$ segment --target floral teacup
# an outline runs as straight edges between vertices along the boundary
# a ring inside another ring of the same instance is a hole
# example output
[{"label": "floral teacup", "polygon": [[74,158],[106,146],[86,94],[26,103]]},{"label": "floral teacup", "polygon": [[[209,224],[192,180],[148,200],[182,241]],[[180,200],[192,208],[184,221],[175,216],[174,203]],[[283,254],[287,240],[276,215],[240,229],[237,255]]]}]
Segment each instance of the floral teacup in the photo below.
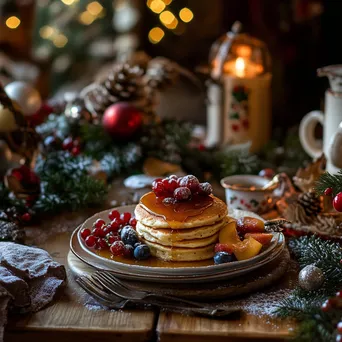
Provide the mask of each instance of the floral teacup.
[{"label": "floral teacup", "polygon": [[221,181],[221,185],[225,188],[226,200],[229,209],[237,209],[251,211],[259,214],[264,213],[271,209],[274,205],[275,191],[279,186],[279,182],[277,181],[270,183],[270,180],[260,176],[250,175],[237,175],[223,178]]}]

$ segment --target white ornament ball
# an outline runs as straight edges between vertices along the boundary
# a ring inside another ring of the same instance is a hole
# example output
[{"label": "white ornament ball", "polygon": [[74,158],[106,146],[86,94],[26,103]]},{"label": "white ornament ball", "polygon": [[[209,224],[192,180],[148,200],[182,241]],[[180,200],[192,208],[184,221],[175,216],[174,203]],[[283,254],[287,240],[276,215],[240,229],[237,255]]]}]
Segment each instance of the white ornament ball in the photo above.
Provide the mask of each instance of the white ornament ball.
[{"label": "white ornament ball", "polygon": [[308,265],[301,270],[299,274],[299,278],[298,279],[300,287],[308,291],[316,290],[320,288],[324,281],[324,277],[323,273],[321,269],[313,265]]},{"label": "white ornament ball", "polygon": [[34,114],[41,108],[42,104],[42,100],[40,95],[38,91],[26,82],[18,81],[14,81],[16,82],[9,83],[4,89],[8,96],[20,106],[20,108],[25,116],[29,116]]}]

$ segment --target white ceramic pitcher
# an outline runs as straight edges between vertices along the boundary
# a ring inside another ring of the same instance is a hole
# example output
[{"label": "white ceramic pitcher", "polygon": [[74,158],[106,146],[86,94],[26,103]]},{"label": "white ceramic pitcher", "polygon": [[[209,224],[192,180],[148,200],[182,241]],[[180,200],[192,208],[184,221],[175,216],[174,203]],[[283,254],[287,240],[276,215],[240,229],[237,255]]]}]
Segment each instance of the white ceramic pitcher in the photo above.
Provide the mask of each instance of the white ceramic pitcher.
[{"label": "white ceramic pitcher", "polygon": [[[327,159],[327,165],[326,170],[331,173],[335,173],[340,169],[332,161],[332,145],[335,151],[340,141],[342,145],[342,139],[337,139],[335,136],[342,121],[342,65],[331,65],[317,70],[318,76],[327,76],[331,87],[325,93],[325,113],[318,111],[313,111],[307,114],[302,120],[300,126],[299,135],[302,146],[309,155],[314,158],[318,158],[324,153]],[[317,140],[314,135],[314,130],[318,122],[323,125],[323,141]],[[334,146],[332,144],[334,140]]]}]

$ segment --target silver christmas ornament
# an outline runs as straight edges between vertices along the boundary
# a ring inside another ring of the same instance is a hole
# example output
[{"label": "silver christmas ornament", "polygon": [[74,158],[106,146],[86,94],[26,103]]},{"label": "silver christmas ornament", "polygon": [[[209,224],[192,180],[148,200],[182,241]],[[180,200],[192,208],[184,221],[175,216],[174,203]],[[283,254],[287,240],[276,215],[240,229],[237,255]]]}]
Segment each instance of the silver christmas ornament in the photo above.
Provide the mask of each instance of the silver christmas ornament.
[{"label": "silver christmas ornament", "polygon": [[64,115],[71,121],[73,121],[77,122],[81,120],[85,120],[87,122],[91,122],[92,120],[92,116],[89,111],[85,108],[84,101],[81,99],[77,98],[67,103],[67,104],[64,111]]},{"label": "silver christmas ornament", "polygon": [[20,81],[16,81],[10,83],[4,88],[6,93],[10,99],[20,106],[20,108],[25,116],[29,116],[32,115],[38,111],[42,105],[42,100],[40,95],[38,91],[32,86],[25,82]]},{"label": "silver christmas ornament", "polygon": [[299,278],[298,279],[300,287],[305,290],[310,291],[316,290],[320,288],[324,281],[324,277],[323,273],[321,269],[313,265],[308,265],[301,270],[299,274]]}]

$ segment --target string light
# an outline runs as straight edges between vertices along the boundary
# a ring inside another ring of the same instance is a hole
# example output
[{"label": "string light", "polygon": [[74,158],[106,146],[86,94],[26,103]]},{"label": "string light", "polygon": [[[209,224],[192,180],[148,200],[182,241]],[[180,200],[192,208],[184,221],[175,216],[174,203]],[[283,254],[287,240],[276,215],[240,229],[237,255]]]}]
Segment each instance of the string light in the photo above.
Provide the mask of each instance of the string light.
[{"label": "string light", "polygon": [[91,15],[96,16],[97,16],[102,12],[103,8],[103,7],[99,2],[95,1],[90,3],[87,5],[87,10]]},{"label": "string light", "polygon": [[66,36],[62,34],[58,34],[53,40],[54,45],[59,48],[62,48],[67,44],[68,40]]},{"label": "string light", "polygon": [[148,37],[151,43],[156,44],[160,42],[164,36],[165,35],[164,31],[161,28],[157,27],[153,27],[149,32]]},{"label": "string light", "polygon": [[152,0],[149,7],[153,12],[158,14],[162,12],[165,8],[166,7],[165,3],[161,0]]},{"label": "string light", "polygon": [[55,32],[55,29],[51,27],[46,25],[41,28],[40,28],[39,32],[41,37],[45,39],[49,39]]},{"label": "string light", "polygon": [[87,11],[82,12],[79,16],[79,20],[82,24],[86,25],[90,25],[95,19],[94,16],[93,16]]},{"label": "string light", "polygon": [[160,21],[166,26],[171,24],[174,21],[175,17],[172,12],[168,11],[165,11],[161,13],[159,17]]},{"label": "string light", "polygon": [[6,26],[11,29],[15,29],[19,26],[21,22],[19,18],[15,16],[13,16],[9,17],[6,21]]},{"label": "string light", "polygon": [[194,15],[192,11],[188,8],[184,7],[186,8],[181,9],[179,13],[179,16],[182,21],[186,23],[190,22],[193,19]]},{"label": "string light", "polygon": [[69,6],[73,4],[75,1],[76,0],[61,0],[64,4]]}]

